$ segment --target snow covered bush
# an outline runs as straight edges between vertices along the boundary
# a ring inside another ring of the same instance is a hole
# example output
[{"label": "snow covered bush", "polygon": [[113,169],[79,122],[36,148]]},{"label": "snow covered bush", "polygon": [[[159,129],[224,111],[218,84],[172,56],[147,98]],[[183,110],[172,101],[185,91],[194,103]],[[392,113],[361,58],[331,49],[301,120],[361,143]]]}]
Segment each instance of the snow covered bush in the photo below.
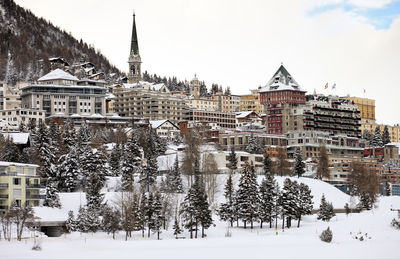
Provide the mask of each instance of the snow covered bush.
[{"label": "snow covered bush", "polygon": [[395,228],[400,230],[400,221],[395,219],[394,217],[391,223],[391,225]]},{"label": "snow covered bush", "polygon": [[333,236],[332,232],[329,227],[321,233],[320,237],[321,241],[329,243],[332,241]]}]

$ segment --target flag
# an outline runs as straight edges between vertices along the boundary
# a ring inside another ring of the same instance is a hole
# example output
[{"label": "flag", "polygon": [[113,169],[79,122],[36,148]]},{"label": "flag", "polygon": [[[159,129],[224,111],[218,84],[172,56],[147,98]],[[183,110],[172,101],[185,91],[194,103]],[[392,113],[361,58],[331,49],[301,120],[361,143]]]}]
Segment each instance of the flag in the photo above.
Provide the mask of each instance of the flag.
[{"label": "flag", "polygon": [[332,89],[335,89],[336,87],[336,83],[334,83],[332,87]]},{"label": "flag", "polygon": [[364,88],[364,93],[365,95],[366,91]]},{"label": "flag", "polygon": [[328,89],[328,84],[327,82],[324,88],[327,89]]}]

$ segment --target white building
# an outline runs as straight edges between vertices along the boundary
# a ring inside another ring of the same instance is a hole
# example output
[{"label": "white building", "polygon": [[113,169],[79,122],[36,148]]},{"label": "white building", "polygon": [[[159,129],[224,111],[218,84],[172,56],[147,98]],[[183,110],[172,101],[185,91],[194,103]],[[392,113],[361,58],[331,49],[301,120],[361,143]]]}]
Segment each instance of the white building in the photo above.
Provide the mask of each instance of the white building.
[{"label": "white building", "polygon": [[155,120],[153,121],[149,121],[149,122],[151,126],[156,132],[157,135],[161,137],[166,138],[172,139],[179,135],[180,133],[179,127],[175,125],[175,124],[168,120]]},{"label": "white building", "polygon": [[26,126],[32,119],[37,124],[40,122],[44,122],[45,116],[45,111],[43,110],[16,108],[18,109],[14,109],[0,110],[0,129],[4,131],[14,130],[18,129],[21,123],[24,123]]}]

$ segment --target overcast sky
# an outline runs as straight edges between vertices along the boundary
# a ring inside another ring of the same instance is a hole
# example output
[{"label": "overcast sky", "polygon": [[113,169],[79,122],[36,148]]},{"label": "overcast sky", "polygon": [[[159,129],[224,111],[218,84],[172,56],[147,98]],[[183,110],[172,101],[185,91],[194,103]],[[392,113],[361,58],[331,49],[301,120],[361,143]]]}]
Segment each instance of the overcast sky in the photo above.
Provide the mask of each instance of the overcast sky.
[{"label": "overcast sky", "polygon": [[[126,72],[128,68],[127,61],[129,55],[133,10],[135,10],[140,53],[143,61],[142,70],[165,76],[176,76],[180,79],[192,79],[196,72],[199,79],[205,81],[208,87],[213,83],[231,87],[233,94],[245,94],[261,85],[265,85],[282,62],[299,84],[311,94],[315,89],[318,93],[357,96],[376,99],[376,114],[378,122],[392,124],[400,122],[400,0],[282,0],[278,1],[254,0],[115,0],[109,1],[87,0],[15,0],[20,5],[29,9],[38,16],[49,20],[55,25],[69,32],[78,39],[82,39],[98,48],[116,66]],[[324,90],[325,83],[329,83],[329,90]],[[330,87],[336,82],[336,90]]]}]

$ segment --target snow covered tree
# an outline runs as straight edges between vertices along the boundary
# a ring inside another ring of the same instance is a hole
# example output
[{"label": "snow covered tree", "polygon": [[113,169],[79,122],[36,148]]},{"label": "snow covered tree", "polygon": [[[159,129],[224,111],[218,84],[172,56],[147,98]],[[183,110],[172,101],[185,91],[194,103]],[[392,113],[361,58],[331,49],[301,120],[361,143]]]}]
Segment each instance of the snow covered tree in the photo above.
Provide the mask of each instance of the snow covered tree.
[{"label": "snow covered tree", "polygon": [[68,217],[65,224],[66,229],[68,233],[69,233],[73,232],[77,230],[77,223],[75,219],[74,214],[72,210],[71,209],[68,213]]},{"label": "snow covered tree", "polygon": [[150,191],[150,187],[154,185],[158,172],[157,157],[150,157],[147,161],[146,165],[145,166],[141,172],[139,181],[143,188],[145,188],[148,192]]},{"label": "snow covered tree", "polygon": [[389,132],[388,127],[385,125],[382,136],[382,141],[384,146],[385,145],[391,142],[391,140]]},{"label": "snow covered tree", "polygon": [[28,131],[27,127],[23,121],[22,120],[19,126],[19,132],[20,132],[24,133]]},{"label": "snow covered tree", "polygon": [[335,216],[335,212],[334,214],[332,203],[328,203],[326,200],[324,195],[322,195],[319,212],[318,213],[317,219],[320,220],[326,221],[330,221],[331,218]]},{"label": "snow covered tree", "polygon": [[231,149],[228,159],[228,167],[231,171],[232,172],[237,169],[238,158],[237,160],[235,149],[233,145],[232,144]]},{"label": "snow covered tree", "polygon": [[312,211],[313,207],[313,203],[312,199],[313,197],[311,194],[311,190],[308,185],[304,184],[305,183],[301,183],[299,184],[297,202],[298,202],[296,214],[298,221],[298,227],[300,227],[300,223],[302,215],[310,215]]},{"label": "snow covered tree", "polygon": [[92,149],[88,146],[86,146],[82,155],[80,158],[81,170],[81,183],[83,187],[87,186],[88,177],[92,174],[96,174],[99,180],[102,188],[104,184],[106,179],[107,169],[105,166],[107,160],[106,159],[104,153],[97,149]]},{"label": "snow covered tree", "polygon": [[[21,158],[22,155],[17,145],[13,143],[13,140],[9,138],[5,139],[0,150],[1,150],[0,155],[0,160],[10,162],[23,162]],[[4,136],[0,134],[2,137]]]},{"label": "snow covered tree", "polygon": [[258,137],[255,137],[252,133],[248,139],[248,143],[245,149],[248,152],[254,154],[262,154],[264,151],[264,147],[263,147],[261,142]]},{"label": "snow covered tree", "polygon": [[77,230],[84,233],[88,232],[88,220],[87,211],[85,207],[81,206],[80,205],[79,209],[76,222],[77,222]]},{"label": "snow covered tree", "polygon": [[325,145],[321,145],[320,148],[320,156],[318,161],[317,170],[317,178],[321,180],[324,178],[325,178],[329,179],[330,177],[329,164],[327,150]]},{"label": "snow covered tree", "polygon": [[296,218],[297,201],[296,198],[296,190],[295,190],[297,183],[292,182],[288,177],[284,181],[281,196],[281,205],[282,227],[284,230],[285,222],[285,217],[286,219],[286,224],[289,229],[291,226],[291,220],[295,218]]},{"label": "snow covered tree", "polygon": [[153,206],[154,202],[154,197],[153,193],[149,193],[149,196],[147,200],[147,206],[144,208],[146,208],[145,217],[145,222],[147,223],[148,237],[150,237],[150,232],[153,228],[153,223],[154,215],[154,210]]},{"label": "snow covered tree", "polygon": [[234,190],[232,178],[232,174],[229,174],[225,187],[224,195],[225,197],[225,203],[221,203],[218,213],[219,215],[221,220],[230,222],[231,227],[233,227],[233,222],[236,218],[235,211],[234,194]]},{"label": "snow covered tree", "polygon": [[88,144],[91,140],[93,136],[92,132],[88,125],[85,123],[83,123],[80,128],[77,137],[79,142],[83,144]]},{"label": "snow covered tree", "polygon": [[381,147],[383,146],[383,142],[379,126],[375,127],[374,135],[371,141],[371,146],[376,147]]},{"label": "snow covered tree", "polygon": [[69,152],[76,146],[77,142],[77,134],[74,125],[73,121],[72,121],[68,119],[64,124],[62,130],[62,139],[66,154],[67,153]]},{"label": "snow covered tree", "polygon": [[179,193],[183,193],[183,186],[182,179],[179,166],[178,152],[176,155],[176,158],[172,169],[170,170],[169,171],[166,178],[166,185],[169,192]]},{"label": "snow covered tree", "polygon": [[46,184],[46,194],[43,206],[52,207],[52,208],[56,207],[57,208],[61,208],[61,205],[58,194],[57,183],[53,178],[48,178]]},{"label": "snow covered tree", "polygon": [[274,207],[276,206],[277,196],[278,195],[276,187],[277,184],[272,174],[268,173],[265,178],[266,179],[263,179],[259,188],[260,198],[260,204],[259,215],[261,223],[260,227],[262,228],[263,221],[264,222],[269,222],[270,224],[270,229],[272,226],[272,220],[274,213]]},{"label": "snow covered tree", "polygon": [[34,144],[39,164],[40,165],[39,170],[41,177],[46,179],[50,177],[54,179],[56,178],[56,171],[55,166],[56,162],[55,149],[52,144],[48,128],[46,126],[43,122],[40,122],[36,135],[34,139]]},{"label": "snow covered tree", "polygon": [[363,133],[363,134],[362,138],[368,141],[369,142],[370,142],[372,138],[371,133],[369,130],[365,129]]},{"label": "snow covered tree", "polygon": [[246,163],[245,167],[239,182],[238,189],[236,195],[236,200],[239,218],[244,222],[244,228],[246,228],[247,221],[251,223],[251,228],[253,228],[253,222],[259,220],[259,200],[258,185],[256,179],[256,177],[253,166]]},{"label": "snow covered tree", "polygon": [[58,172],[59,180],[59,186],[60,190],[65,190],[63,191],[71,192],[75,190],[78,184],[78,179],[80,174],[80,170],[79,157],[75,149],[70,149],[69,153],[61,156],[58,162],[57,168]]},{"label": "snow covered tree", "polygon": [[114,208],[107,205],[106,205],[103,210],[102,227],[103,230],[109,233],[112,233],[113,239],[115,239],[115,233],[117,233],[121,228],[121,215],[119,210],[115,209]]},{"label": "snow covered tree", "polygon": [[327,229],[322,232],[320,236],[320,240],[324,242],[330,243],[332,240],[333,235],[332,232],[329,227]]},{"label": "snow covered tree", "polygon": [[122,177],[121,181],[122,183],[122,190],[127,191],[133,191],[134,174],[140,173],[142,170],[142,165],[140,149],[138,145],[137,146],[136,141],[132,136],[126,144],[125,150],[121,159],[120,169]]},{"label": "snow covered tree", "polygon": [[177,217],[175,217],[174,224],[173,226],[175,238],[178,239],[178,234],[179,236],[182,232],[182,229],[181,228]]},{"label": "snow covered tree", "polygon": [[141,196],[139,207],[139,217],[138,219],[140,227],[141,225],[140,229],[142,230],[142,237],[144,237],[145,230],[147,221],[146,222],[147,217],[148,205],[148,201],[147,197],[145,193],[142,193]]},{"label": "snow covered tree", "polygon": [[304,174],[305,172],[305,163],[303,161],[301,153],[298,149],[295,155],[295,159],[294,174],[298,176],[298,178]]},{"label": "snow covered tree", "polygon": [[120,143],[119,145],[118,143],[114,145],[110,155],[109,161],[110,169],[112,173],[113,176],[119,176],[120,174],[120,166],[121,158],[123,155],[123,151],[121,150]]},{"label": "snow covered tree", "polygon": [[272,174],[272,162],[267,152],[264,153],[263,163],[263,167],[264,175],[267,176],[267,175]]},{"label": "snow covered tree", "polygon": [[149,226],[153,231],[157,233],[157,238],[159,241],[160,237],[161,229],[163,225],[164,218],[162,212],[162,208],[161,195],[158,193],[157,192],[154,196],[153,202],[151,207],[153,212],[152,215],[152,217],[150,219]]}]

